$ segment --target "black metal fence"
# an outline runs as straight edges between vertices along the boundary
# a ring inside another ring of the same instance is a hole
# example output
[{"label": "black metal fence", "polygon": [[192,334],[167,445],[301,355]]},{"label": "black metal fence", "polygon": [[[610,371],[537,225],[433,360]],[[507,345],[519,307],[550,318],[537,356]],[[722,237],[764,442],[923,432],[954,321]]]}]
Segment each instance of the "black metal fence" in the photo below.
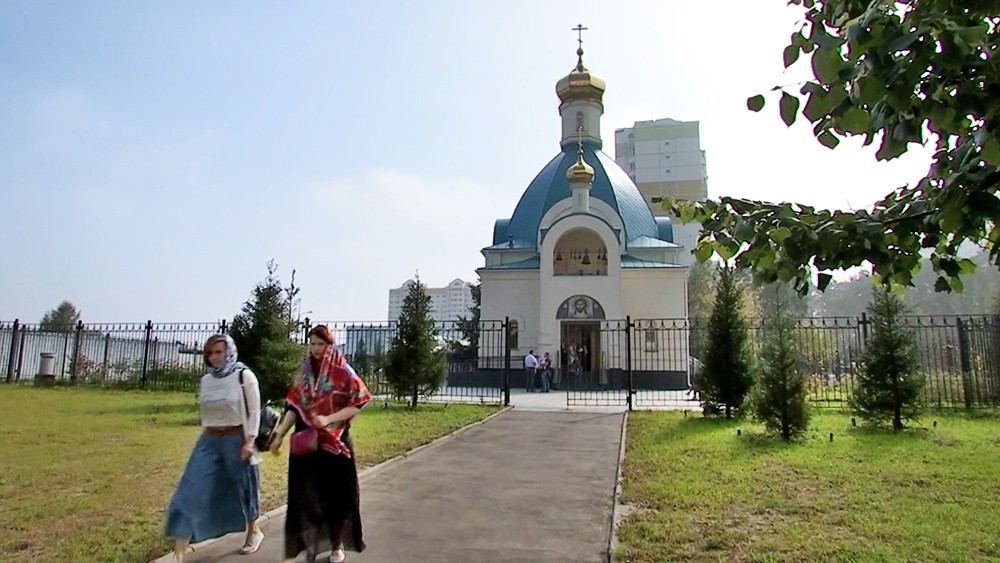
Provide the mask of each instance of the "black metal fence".
[{"label": "black metal fence", "polygon": [[[194,391],[206,370],[202,358],[202,346],[209,336],[228,330],[225,320],[214,323],[155,323],[83,324],[60,326],[0,322],[0,376],[8,383],[34,383],[44,357],[51,357],[56,384],[86,384],[109,387]],[[454,322],[437,323],[438,342],[447,357],[444,385],[436,390],[419,390],[422,401],[499,403],[510,400],[504,395],[506,334],[504,321],[482,321],[475,331]],[[392,393],[384,375],[387,356],[397,332],[395,322],[375,323],[328,322],[340,349],[376,396],[387,397]],[[302,343],[312,324],[307,318],[306,323],[292,338]]]},{"label": "black metal fence", "polygon": [[[109,387],[195,390],[204,369],[201,356],[202,343],[212,334],[227,330],[226,322],[83,324],[57,328],[15,322],[0,322],[0,382],[32,383],[44,355],[51,357],[57,382],[100,385]],[[699,319],[629,319],[596,321],[585,345],[552,353],[554,389],[566,392],[567,406],[619,406],[637,409],[691,406],[695,397],[691,386],[697,378],[707,344],[707,322]],[[915,333],[921,371],[925,379],[923,401],[934,408],[1000,406],[1000,317],[983,315],[950,317],[912,316],[905,322]],[[521,350],[511,350],[507,321],[482,321],[475,330],[456,322],[437,323],[438,343],[447,356],[447,369],[443,387],[421,393],[421,400],[510,404],[511,372],[523,375]],[[809,401],[817,407],[844,407],[855,386],[860,360],[872,330],[870,321],[864,316],[799,319],[795,340],[800,371],[806,375]],[[377,397],[388,397],[392,392],[385,376],[387,354],[397,333],[396,323],[327,322],[340,348]],[[757,357],[766,332],[763,325],[755,324],[748,329],[751,345]],[[292,338],[304,344],[307,331],[317,323],[308,321]]]},{"label": "black metal fence", "polygon": [[[707,321],[700,319],[627,319],[623,321],[600,321],[600,338],[589,351],[589,359],[578,353],[575,363],[563,350],[555,378],[558,387],[567,390],[567,406],[626,406],[630,408],[654,408],[690,406],[695,398],[694,387],[708,343]],[[904,320],[915,336],[921,373],[924,377],[923,402],[932,408],[1000,406],[1000,316],[909,316]],[[861,357],[872,331],[871,321],[865,315],[858,317],[799,318],[794,342],[798,355],[798,368],[806,377],[809,402],[818,407],[844,407],[855,387]],[[765,335],[765,324],[755,322],[748,328],[750,347],[758,358]]]},{"label": "black metal fence", "polygon": [[[492,404],[509,403],[509,392],[505,393],[508,372],[504,352],[507,347],[505,321],[481,321],[476,329],[457,322],[437,322],[435,328],[439,348],[446,354],[446,371],[443,386],[435,390],[418,390],[421,400],[435,402],[471,402]],[[392,348],[397,332],[397,322],[326,322],[307,319],[301,331],[294,336],[304,343],[310,327],[322,324],[330,328],[336,342],[350,364],[365,381],[374,396],[388,397],[393,392],[386,378],[387,352]]]},{"label": "black metal fence", "polygon": [[205,371],[201,353],[203,342],[211,335],[225,330],[224,323],[147,323],[78,324],[63,326],[45,326],[16,322],[0,324],[0,372],[7,383],[32,383],[39,372],[43,357],[51,357],[56,382],[76,383],[128,388],[133,387],[180,390],[194,390]]}]

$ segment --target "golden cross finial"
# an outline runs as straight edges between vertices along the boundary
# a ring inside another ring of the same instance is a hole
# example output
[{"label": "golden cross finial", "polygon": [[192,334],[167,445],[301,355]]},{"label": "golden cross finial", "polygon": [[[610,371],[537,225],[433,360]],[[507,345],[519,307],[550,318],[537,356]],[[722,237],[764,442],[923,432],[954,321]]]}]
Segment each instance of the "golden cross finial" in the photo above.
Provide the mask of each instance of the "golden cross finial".
[{"label": "golden cross finial", "polygon": [[578,148],[578,154],[583,156],[583,141],[582,143],[583,135],[584,128],[581,126],[577,128]]},{"label": "golden cross finial", "polygon": [[578,40],[579,48],[583,49],[582,48],[582,31],[589,30],[589,28],[583,27],[582,24],[578,24],[578,26],[574,28],[572,28],[573,31],[577,31],[578,33]]},{"label": "golden cross finial", "polygon": [[582,32],[589,29],[581,25],[583,24],[579,24],[574,28],[571,29],[578,32],[578,51],[577,49],[578,58],[577,69],[581,71],[584,69],[582,60],[582,56],[584,52],[582,48]]}]

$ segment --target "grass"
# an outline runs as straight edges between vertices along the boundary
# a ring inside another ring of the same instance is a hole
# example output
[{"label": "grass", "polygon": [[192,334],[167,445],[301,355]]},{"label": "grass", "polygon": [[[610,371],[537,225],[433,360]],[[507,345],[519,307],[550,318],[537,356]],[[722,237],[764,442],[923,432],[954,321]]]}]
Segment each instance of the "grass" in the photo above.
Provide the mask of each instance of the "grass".
[{"label": "grass", "polygon": [[849,414],[820,413],[814,416],[809,433],[799,443],[785,444],[762,436],[754,423],[711,420],[692,415],[685,419],[681,413],[630,413],[622,500],[632,508],[619,531],[618,561],[637,562],[688,561],[772,562],[799,561],[1000,561],[1000,503],[1000,421],[996,417],[955,414],[927,414],[922,425],[895,435],[886,429],[852,428]]},{"label": "grass", "polygon": [[[76,388],[35,389],[17,386],[0,386],[0,411],[3,415],[0,449],[0,561],[148,561],[168,552],[172,543],[162,536],[163,513],[199,432],[197,404],[193,393],[131,392]],[[414,411],[393,404],[373,403],[358,416],[351,430],[361,467],[373,465],[496,412],[497,407],[470,405],[424,405]],[[284,505],[287,458],[265,454],[261,467],[263,511]]]}]

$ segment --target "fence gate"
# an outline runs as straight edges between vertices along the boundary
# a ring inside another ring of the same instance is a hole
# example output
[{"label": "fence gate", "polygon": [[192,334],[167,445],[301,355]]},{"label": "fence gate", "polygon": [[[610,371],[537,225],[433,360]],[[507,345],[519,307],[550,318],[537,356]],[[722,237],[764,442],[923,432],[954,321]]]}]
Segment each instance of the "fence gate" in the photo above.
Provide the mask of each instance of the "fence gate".
[{"label": "fence gate", "polygon": [[630,364],[632,330],[630,319],[622,320],[576,321],[562,321],[561,330],[559,362],[553,382],[557,390],[565,390],[567,406],[612,407],[629,407],[631,398],[629,392]]}]

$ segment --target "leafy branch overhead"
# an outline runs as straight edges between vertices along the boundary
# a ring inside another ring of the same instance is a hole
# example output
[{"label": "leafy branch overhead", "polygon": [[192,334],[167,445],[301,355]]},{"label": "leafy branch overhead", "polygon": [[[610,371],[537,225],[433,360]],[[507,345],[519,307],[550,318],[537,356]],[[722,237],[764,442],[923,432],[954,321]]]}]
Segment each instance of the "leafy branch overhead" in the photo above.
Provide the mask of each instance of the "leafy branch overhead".
[{"label": "leafy branch overhead", "polygon": [[[882,281],[910,286],[921,262],[921,251],[930,252],[938,291],[962,290],[961,276],[975,271],[975,264],[958,256],[959,245],[970,242],[988,248],[991,264],[1000,266],[1000,202],[996,194],[1000,176],[1000,131],[997,120],[1000,109],[1000,67],[997,63],[1000,1],[958,2],[951,0],[870,1],[866,0],[789,0],[806,12],[803,24],[792,36],[783,54],[786,69],[808,54],[814,77],[795,90],[775,86],[779,117],[790,127],[800,115],[811,123],[816,140],[832,150],[846,137],[863,136],[865,146],[877,143],[878,160],[891,160],[905,153],[914,144],[934,143],[936,150],[927,174],[915,185],[893,189],[869,210],[827,211],[801,205],[723,197],[719,201],[691,202],[665,200],[662,204],[683,222],[700,222],[704,226],[697,250],[698,260],[707,260],[714,252],[752,270],[761,282],[794,281],[801,293],[807,290],[813,266],[821,271],[871,264]],[[748,98],[747,108],[758,113],[767,105],[765,94]],[[831,277],[821,272],[818,287],[824,290]]]}]

